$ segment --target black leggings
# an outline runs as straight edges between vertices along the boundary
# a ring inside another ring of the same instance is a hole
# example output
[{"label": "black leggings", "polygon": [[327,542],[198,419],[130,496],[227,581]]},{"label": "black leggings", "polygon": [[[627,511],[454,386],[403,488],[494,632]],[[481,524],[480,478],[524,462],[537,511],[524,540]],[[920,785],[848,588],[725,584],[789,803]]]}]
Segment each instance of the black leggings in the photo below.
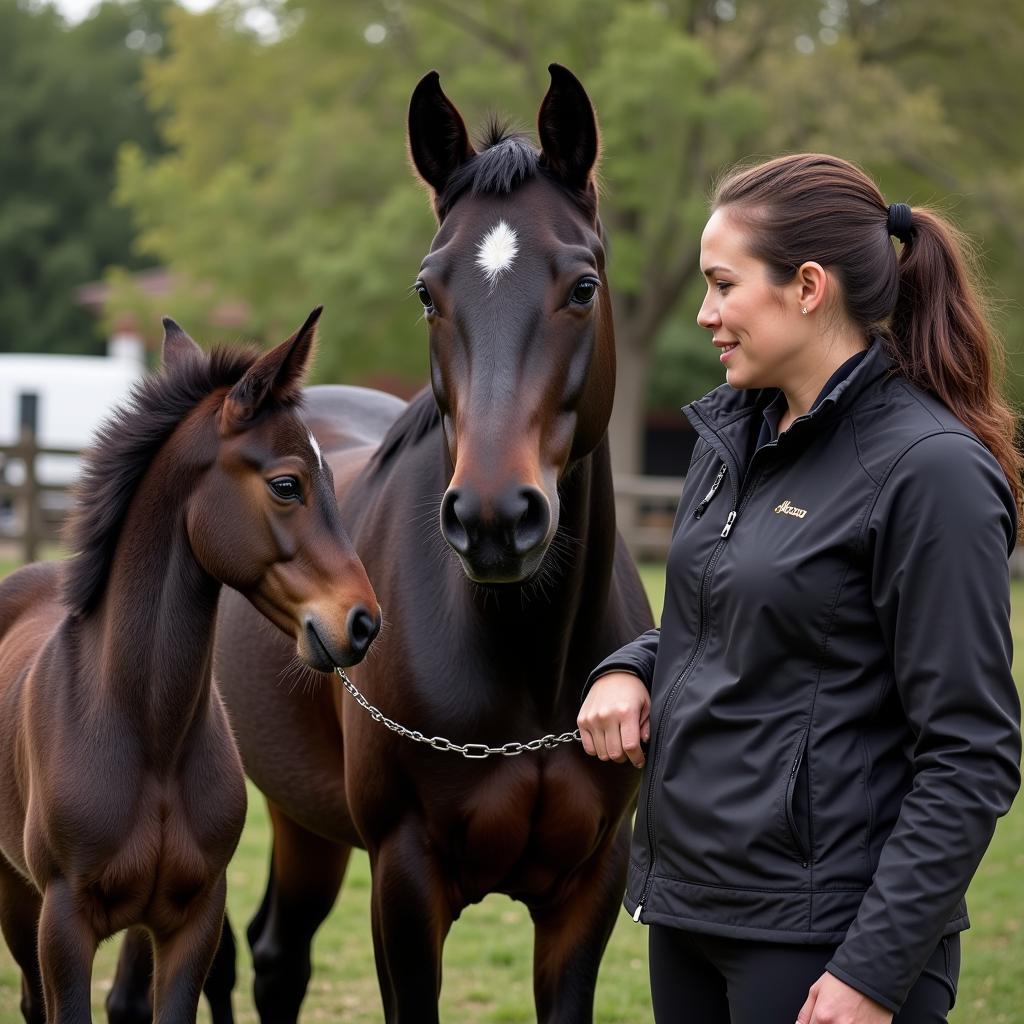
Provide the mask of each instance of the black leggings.
[{"label": "black leggings", "polygon": [[[650,925],[649,958],[653,1008],[656,1024],[794,1024],[812,984],[824,973],[825,967],[835,950],[835,946],[806,946],[732,939],[697,934],[666,926]],[[959,934],[942,939],[892,1024],[945,1024],[955,997],[960,961]]]}]

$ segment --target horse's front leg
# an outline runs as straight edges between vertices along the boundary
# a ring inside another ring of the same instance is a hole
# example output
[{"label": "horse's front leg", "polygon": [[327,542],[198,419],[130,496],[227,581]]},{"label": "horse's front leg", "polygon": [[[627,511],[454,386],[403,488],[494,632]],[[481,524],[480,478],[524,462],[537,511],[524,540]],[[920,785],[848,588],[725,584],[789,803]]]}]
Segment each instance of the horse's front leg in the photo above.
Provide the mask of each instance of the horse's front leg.
[{"label": "horse's front leg", "polygon": [[407,819],[388,835],[372,852],[372,919],[376,965],[387,1024],[437,1024],[443,944],[452,923],[452,910],[439,866],[429,852],[429,842],[419,823]]},{"label": "horse's front leg", "polygon": [[203,986],[220,941],[223,927],[226,892],[226,880],[223,871],[216,882],[192,903],[187,923],[167,933],[154,932],[154,967],[153,988],[154,1024],[181,1024],[195,1021]]},{"label": "horse's front leg", "polygon": [[267,802],[274,833],[271,869],[263,902],[248,930],[254,970],[253,995],[260,1020],[265,1024],[290,1024],[297,1021],[312,971],[311,943],[316,932],[333,907],[343,880],[351,847],[334,843],[310,832],[290,819],[274,803]]},{"label": "horse's front leg", "polygon": [[153,961],[151,940],[144,928],[138,927],[127,930],[123,941],[112,986],[105,1003],[109,1024],[148,1024],[152,1019],[151,989],[153,969]]},{"label": "horse's front leg", "polygon": [[598,971],[601,959],[619,913],[624,890],[628,855],[629,827],[625,822],[614,837],[575,875],[571,884],[556,902],[530,908],[535,927],[534,968],[534,990],[538,1024],[591,1024]]},{"label": "horse's front leg", "polygon": [[92,966],[98,941],[95,931],[82,912],[81,906],[67,881],[58,877],[49,883],[44,892],[39,923],[39,955],[43,984],[47,1024],[87,1024],[91,1023],[90,990]]}]

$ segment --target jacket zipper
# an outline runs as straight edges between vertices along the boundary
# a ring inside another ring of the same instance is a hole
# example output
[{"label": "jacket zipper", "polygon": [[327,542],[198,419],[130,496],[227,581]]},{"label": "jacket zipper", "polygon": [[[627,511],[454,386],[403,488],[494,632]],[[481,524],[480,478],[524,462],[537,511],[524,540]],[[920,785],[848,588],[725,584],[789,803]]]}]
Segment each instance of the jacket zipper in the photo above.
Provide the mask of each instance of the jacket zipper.
[{"label": "jacket zipper", "polygon": [[[734,507],[730,512],[719,539],[711,553],[705,566],[701,581],[700,614],[700,628],[697,645],[675,681],[664,706],[652,747],[653,757],[646,800],[648,841],[650,854],[649,864],[639,900],[633,915],[634,922],[640,922],[642,912],[651,888],[655,861],[654,844],[653,796],[657,765],[660,753],[662,729],[683,682],[693,666],[699,659],[706,641],[708,619],[707,608],[710,586],[710,578],[734,523],[753,492],[759,477],[751,477],[750,468],[759,453],[755,452],[748,467],[746,477],[752,480],[747,488],[738,487]],[[725,460],[708,494],[698,507],[702,513],[718,491],[725,474]]]},{"label": "jacket zipper", "polygon": [[722,465],[707,494],[696,507],[694,513],[694,519],[700,519],[717,493],[721,485],[726,474],[727,468],[726,463],[723,461]]}]

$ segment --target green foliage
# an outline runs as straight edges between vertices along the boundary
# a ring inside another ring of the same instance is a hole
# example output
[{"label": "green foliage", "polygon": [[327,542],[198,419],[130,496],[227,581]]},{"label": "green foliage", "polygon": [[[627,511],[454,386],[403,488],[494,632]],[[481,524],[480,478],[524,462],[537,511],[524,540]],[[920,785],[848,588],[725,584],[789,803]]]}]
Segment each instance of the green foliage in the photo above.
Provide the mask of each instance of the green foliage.
[{"label": "green foliage", "polygon": [[0,268],[0,351],[93,351],[100,342],[91,318],[73,303],[74,288],[99,277],[109,263],[131,261],[131,223],[126,211],[111,206],[117,148],[126,140],[135,140],[144,152],[155,154],[159,148],[152,121],[138,88],[143,51],[159,43],[159,13],[169,0],[132,0],[126,4],[104,2],[90,19],[69,30],[52,8],[0,0]]},{"label": "green foliage", "polygon": [[[406,293],[434,228],[425,194],[413,181],[403,143],[407,98],[420,75],[433,66],[472,126],[496,109],[530,125],[547,84],[546,63],[557,59],[576,70],[593,96],[603,131],[603,215],[612,240],[611,271],[621,352],[642,366],[656,358],[651,394],[659,404],[677,405],[722,380],[704,334],[691,325],[699,294],[697,256],[709,184],[735,160],[801,149],[829,150],[867,165],[894,199],[918,202],[958,196],[954,216],[985,241],[986,276],[996,297],[1012,295],[1024,258],[1024,178],[1020,134],[995,127],[1012,123],[1024,66],[1022,5],[983,0],[955,8],[922,0],[705,0],[562,0],[513,0],[501,5],[465,0],[279,1],[260,8],[273,13],[276,27],[262,38],[249,28],[252,4],[226,0],[205,16],[172,11],[169,52],[149,64],[145,90],[160,119],[168,152],[155,160],[130,147],[122,157],[119,196],[135,215],[142,250],[208,290],[195,304],[208,310],[229,297],[249,303],[253,333],[273,340],[317,300],[327,304],[318,372],[329,380],[353,379],[382,368],[423,379],[425,367],[424,335],[415,298]],[[1016,349],[1024,324],[1012,309],[1004,324]],[[624,396],[638,416],[642,393]],[[992,109],[1005,119],[977,116]]]}]

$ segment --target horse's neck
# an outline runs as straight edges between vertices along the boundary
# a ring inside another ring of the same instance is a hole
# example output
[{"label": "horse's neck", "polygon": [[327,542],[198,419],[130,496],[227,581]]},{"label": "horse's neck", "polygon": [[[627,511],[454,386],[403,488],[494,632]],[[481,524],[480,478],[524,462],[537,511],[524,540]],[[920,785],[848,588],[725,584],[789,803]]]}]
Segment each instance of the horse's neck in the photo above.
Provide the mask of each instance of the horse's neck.
[{"label": "horse's neck", "polygon": [[[541,701],[557,705],[564,702],[578,704],[580,680],[567,671],[578,659],[592,657],[600,638],[611,587],[616,542],[614,497],[607,438],[591,453],[582,459],[559,487],[560,521],[557,535],[536,579],[524,583],[519,593],[504,594],[495,602],[474,589],[475,606],[492,638],[493,650],[507,649],[513,663],[523,663],[529,676],[537,680]],[[527,662],[533,662],[536,671],[530,671]]]},{"label": "horse's neck", "polygon": [[154,763],[172,764],[193,726],[205,713],[210,695],[213,630],[220,585],[200,567],[191,550],[185,526],[183,500],[173,494],[159,472],[149,472],[132,503],[119,538],[105,594],[97,610],[82,623],[93,656],[81,671],[98,671],[96,682],[98,701],[116,706],[121,717],[132,724]]}]

